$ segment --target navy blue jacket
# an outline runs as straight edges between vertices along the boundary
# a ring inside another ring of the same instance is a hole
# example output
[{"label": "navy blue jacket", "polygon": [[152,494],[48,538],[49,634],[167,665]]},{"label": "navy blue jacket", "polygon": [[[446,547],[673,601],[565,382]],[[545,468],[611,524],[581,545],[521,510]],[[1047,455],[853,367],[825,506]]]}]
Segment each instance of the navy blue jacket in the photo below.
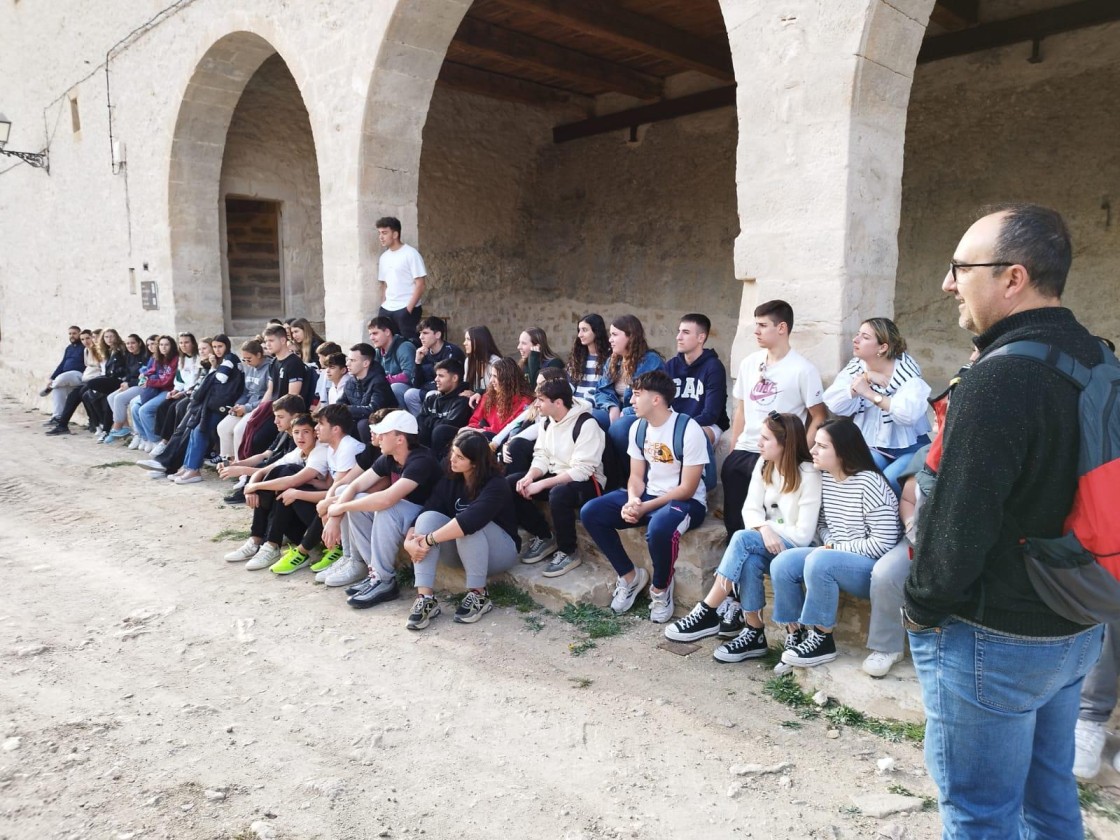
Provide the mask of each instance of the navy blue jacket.
[{"label": "navy blue jacket", "polygon": [[64,351],[63,358],[49,378],[52,380],[64,372],[72,371],[83,372],[85,367],[84,362],[84,348],[80,341],[69,344]]},{"label": "navy blue jacket", "polygon": [[666,362],[666,371],[676,385],[676,395],[671,407],[676,412],[690,416],[701,426],[716,426],[723,430],[729,428],[730,423],[726,412],[727,394],[726,369],[713,349],[704,349],[699,357],[690,365],[685,360],[683,354],[678,354]]}]

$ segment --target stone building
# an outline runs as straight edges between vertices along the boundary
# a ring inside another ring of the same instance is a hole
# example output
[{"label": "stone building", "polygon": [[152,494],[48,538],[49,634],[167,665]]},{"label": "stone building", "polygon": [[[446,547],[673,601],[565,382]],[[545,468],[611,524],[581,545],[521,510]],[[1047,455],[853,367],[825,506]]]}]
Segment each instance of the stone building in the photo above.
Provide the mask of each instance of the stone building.
[{"label": "stone building", "polygon": [[358,340],[377,300],[375,218],[396,214],[430,266],[426,311],[450,317],[454,330],[488,322],[507,351],[523,327],[541,324],[559,349],[570,345],[576,319],[586,311],[638,313],[659,349],[670,353],[678,314],[699,309],[713,317],[715,349],[736,360],[752,346],[750,310],[762,299],[785,297],[797,310],[796,344],[830,374],[840,367],[861,317],[894,313],[933,383],[955,368],[967,343],[938,287],[954,244],[978,204],[1011,198],[1057,206],[1071,222],[1078,251],[1068,302],[1098,333],[1120,336],[1112,197],[1120,195],[1120,111],[1113,106],[1120,75],[1120,4],[1107,0],[322,0],[205,0],[45,3],[1,0],[0,109],[13,124],[7,150],[49,151],[49,172],[0,156],[0,387],[29,401],[57,358],[66,324],[113,326],[124,331],[250,334],[270,315],[309,317],[339,341]]}]

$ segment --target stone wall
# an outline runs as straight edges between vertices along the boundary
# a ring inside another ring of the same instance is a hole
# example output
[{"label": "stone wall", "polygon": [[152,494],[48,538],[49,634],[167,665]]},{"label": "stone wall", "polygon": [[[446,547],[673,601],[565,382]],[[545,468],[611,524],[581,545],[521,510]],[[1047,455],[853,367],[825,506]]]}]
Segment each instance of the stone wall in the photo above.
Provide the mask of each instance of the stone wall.
[{"label": "stone wall", "polygon": [[[985,203],[1028,200],[1056,208],[1067,218],[1074,240],[1074,261],[1064,302],[1096,333],[1120,340],[1120,249],[1120,114],[1113,104],[1120,87],[1120,24],[1047,38],[1042,45],[1043,63],[1027,63],[1031,47],[1026,44],[918,66],[908,117],[896,309],[897,321],[936,390],[970,353],[969,335],[957,327],[957,308],[939,288],[958,240]],[[1106,202],[1114,208],[1110,222]]]},{"label": "stone wall", "polygon": [[[305,317],[314,322],[324,321],[322,236],[319,177],[307,110],[292,75],[279,54],[264,62],[246,86],[232,118],[227,135],[219,191],[223,199],[230,197],[243,197],[280,202],[280,267],[277,307],[263,317]],[[260,328],[260,318],[232,324],[228,267],[224,265],[226,277],[226,327],[240,334]]]},{"label": "stone wall", "polygon": [[712,344],[726,360],[735,330],[740,285],[733,277],[732,250],[737,228],[734,181],[735,117],[732,108],[649,126],[632,145],[623,131],[559,145],[552,144],[551,127],[562,120],[558,113],[495,101],[437,86],[425,131],[421,162],[419,211],[424,253],[432,279],[427,311],[452,316],[454,336],[473,323],[489,324],[503,351],[511,354],[519,331],[534,324],[544,328],[558,353],[570,347],[579,316],[596,310],[607,319],[631,311],[643,319],[651,344],[665,354],[674,354],[677,320],[685,311],[702,310],[714,320]]}]

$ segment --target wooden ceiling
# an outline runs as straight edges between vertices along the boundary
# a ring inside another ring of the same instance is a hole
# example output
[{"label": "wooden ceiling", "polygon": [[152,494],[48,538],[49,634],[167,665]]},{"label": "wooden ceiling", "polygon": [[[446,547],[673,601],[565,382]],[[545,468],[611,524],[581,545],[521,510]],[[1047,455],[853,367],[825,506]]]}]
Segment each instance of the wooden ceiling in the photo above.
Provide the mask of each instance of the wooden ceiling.
[{"label": "wooden ceiling", "polygon": [[[638,124],[734,104],[734,74],[722,14],[717,0],[475,0],[450,44],[439,80],[442,84],[499,99],[546,106],[563,105],[568,113],[588,117],[574,134],[557,134],[557,141]],[[937,0],[919,61],[927,61],[1024,41],[1038,41],[1054,33],[1120,19],[1120,0],[1054,0],[1053,8],[1001,20],[990,20],[984,16],[999,10],[996,0]],[[665,79],[691,70],[710,80],[710,91],[669,99],[665,92]],[[608,92],[632,97],[634,119],[627,124],[626,111],[593,118],[595,98]]]}]

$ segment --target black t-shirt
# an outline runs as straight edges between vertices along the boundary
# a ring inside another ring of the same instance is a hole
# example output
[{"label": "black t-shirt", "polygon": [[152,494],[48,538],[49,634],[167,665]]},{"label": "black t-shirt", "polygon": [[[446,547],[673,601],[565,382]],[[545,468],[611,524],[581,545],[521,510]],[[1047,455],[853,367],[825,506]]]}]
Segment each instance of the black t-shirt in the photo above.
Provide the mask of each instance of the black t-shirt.
[{"label": "black t-shirt", "polygon": [[383,455],[377,459],[372,468],[374,472],[383,477],[389,477],[391,484],[402,478],[416,482],[417,487],[404,498],[417,505],[425,505],[436,483],[443,476],[443,470],[432,452],[426,447],[420,446],[410,450],[403,468],[390,455]]},{"label": "black t-shirt", "polygon": [[[273,358],[270,369],[270,380],[272,387],[272,399],[274,400],[289,393],[291,383],[298,381],[302,383],[306,375],[306,366],[296,354],[290,354],[282,360]],[[301,387],[301,395],[306,401],[310,395]]]},{"label": "black t-shirt", "polygon": [[[367,443],[364,448],[355,458],[357,464],[363,471],[370,469],[381,456],[380,449]],[[356,433],[356,429],[351,433],[354,438],[361,440]]]}]

